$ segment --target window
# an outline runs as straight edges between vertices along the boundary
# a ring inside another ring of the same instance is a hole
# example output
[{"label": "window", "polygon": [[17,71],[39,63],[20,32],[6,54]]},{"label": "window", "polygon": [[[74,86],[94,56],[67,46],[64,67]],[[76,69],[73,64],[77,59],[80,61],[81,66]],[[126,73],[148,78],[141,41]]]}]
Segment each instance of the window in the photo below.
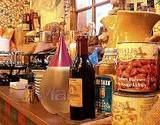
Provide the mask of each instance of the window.
[{"label": "window", "polygon": [[102,17],[106,16],[111,9],[112,9],[112,5],[110,4],[109,0],[76,0],[76,9],[78,16],[77,22],[77,26],[78,30],[82,30],[86,27],[87,27],[89,23],[94,22],[96,26],[96,34],[98,34],[99,30],[99,28],[103,25],[100,22],[100,21],[102,18]]}]

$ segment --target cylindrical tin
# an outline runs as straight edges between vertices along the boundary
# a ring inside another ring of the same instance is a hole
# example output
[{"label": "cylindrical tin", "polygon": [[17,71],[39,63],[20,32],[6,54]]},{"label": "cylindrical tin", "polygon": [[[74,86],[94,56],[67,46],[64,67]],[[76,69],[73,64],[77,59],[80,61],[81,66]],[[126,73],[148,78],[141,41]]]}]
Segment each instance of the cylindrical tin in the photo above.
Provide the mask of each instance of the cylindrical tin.
[{"label": "cylindrical tin", "polygon": [[96,76],[96,88],[95,86],[96,90],[96,113],[97,115],[102,114],[111,113],[111,109],[112,95],[112,86],[114,82],[112,77],[110,76],[104,75],[100,75],[102,76]]},{"label": "cylindrical tin", "polygon": [[154,94],[150,94],[146,95],[142,94],[131,94],[118,92],[114,92],[112,98],[112,125],[145,125],[145,118],[147,114],[147,111],[150,111],[152,107],[158,99],[158,96]]},{"label": "cylindrical tin", "polygon": [[117,44],[118,52],[118,58],[117,77],[117,82],[114,89],[128,92],[154,92],[158,87],[158,48],[157,44],[153,43],[145,43],[141,42],[137,43],[132,42],[130,42],[125,43],[119,43]]}]

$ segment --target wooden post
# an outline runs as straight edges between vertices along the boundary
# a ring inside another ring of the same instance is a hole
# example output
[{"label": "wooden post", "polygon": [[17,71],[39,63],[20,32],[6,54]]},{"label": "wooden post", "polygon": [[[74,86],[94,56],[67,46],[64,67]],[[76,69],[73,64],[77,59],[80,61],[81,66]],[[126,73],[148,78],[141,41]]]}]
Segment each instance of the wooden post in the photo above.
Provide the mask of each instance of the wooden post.
[{"label": "wooden post", "polygon": [[77,17],[78,15],[76,11],[76,4],[75,0],[71,0],[70,3],[71,1],[70,14],[70,30],[77,30]]}]

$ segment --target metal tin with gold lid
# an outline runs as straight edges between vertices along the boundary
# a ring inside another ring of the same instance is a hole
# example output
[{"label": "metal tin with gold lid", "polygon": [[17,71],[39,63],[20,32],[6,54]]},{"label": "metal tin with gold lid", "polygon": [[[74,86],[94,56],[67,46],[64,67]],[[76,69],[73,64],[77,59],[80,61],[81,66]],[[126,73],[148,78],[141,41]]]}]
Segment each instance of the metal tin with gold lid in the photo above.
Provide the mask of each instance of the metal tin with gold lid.
[{"label": "metal tin with gold lid", "polygon": [[118,92],[114,92],[112,98],[112,125],[145,125],[145,118],[147,114],[147,112],[151,110],[152,107],[158,99],[158,96],[155,94],[134,94]]}]

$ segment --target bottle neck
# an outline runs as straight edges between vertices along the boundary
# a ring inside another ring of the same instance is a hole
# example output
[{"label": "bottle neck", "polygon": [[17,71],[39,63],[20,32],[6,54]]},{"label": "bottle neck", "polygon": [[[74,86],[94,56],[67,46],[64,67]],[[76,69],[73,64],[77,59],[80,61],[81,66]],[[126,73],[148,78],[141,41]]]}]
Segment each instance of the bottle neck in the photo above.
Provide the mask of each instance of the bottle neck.
[{"label": "bottle neck", "polygon": [[88,56],[88,38],[85,36],[81,36],[77,38],[77,56]]}]

